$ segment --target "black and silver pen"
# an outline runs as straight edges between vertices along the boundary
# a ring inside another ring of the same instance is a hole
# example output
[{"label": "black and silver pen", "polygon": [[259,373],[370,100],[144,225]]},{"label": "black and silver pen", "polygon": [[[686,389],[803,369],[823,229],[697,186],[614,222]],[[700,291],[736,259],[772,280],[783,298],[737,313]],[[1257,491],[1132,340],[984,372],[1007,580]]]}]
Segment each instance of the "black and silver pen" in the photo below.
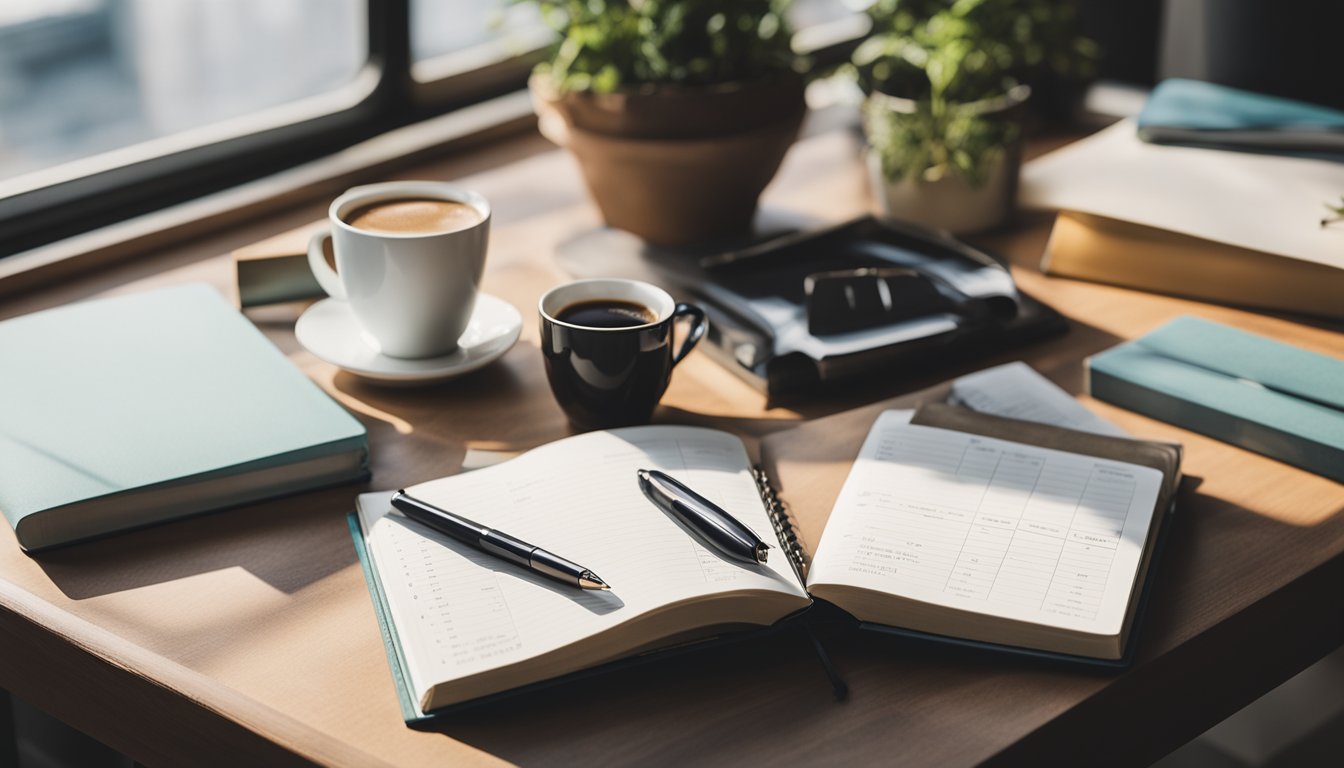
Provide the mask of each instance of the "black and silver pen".
[{"label": "black and silver pen", "polygon": [[590,570],[545,550],[410,496],[403,490],[398,490],[391,498],[391,505],[409,518],[447,535],[482,552],[492,555],[569,585],[591,590],[607,590],[610,586]]},{"label": "black and silver pen", "polygon": [[769,546],[750,529],[717,505],[670,476],[658,470],[639,469],[637,474],[640,488],[652,502],[699,534],[706,542],[730,557],[753,564],[767,562]]}]

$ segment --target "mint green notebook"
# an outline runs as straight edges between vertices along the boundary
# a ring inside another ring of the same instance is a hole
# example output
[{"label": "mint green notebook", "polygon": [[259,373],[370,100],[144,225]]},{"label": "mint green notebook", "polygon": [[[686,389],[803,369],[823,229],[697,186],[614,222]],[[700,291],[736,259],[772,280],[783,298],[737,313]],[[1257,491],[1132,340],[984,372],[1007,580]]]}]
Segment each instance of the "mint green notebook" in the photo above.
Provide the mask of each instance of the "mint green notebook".
[{"label": "mint green notebook", "polygon": [[1219,148],[1299,154],[1317,154],[1330,159],[1339,159],[1344,151],[1344,112],[1321,106],[1200,81],[1172,78],[1162,82],[1153,90],[1137,120],[1139,138],[1149,142],[1188,144]]},{"label": "mint green notebook", "polygon": [[248,320],[207,285],[193,284],[127,296],[87,301],[0,322],[0,508],[25,550],[35,550],[269,497],[362,478],[368,475],[366,429],[290,363]]},{"label": "mint green notebook", "polygon": [[1344,483],[1344,362],[1196,317],[1180,317],[1140,338],[1095,355],[1088,360],[1088,387],[1094,397],[1280,460]]}]

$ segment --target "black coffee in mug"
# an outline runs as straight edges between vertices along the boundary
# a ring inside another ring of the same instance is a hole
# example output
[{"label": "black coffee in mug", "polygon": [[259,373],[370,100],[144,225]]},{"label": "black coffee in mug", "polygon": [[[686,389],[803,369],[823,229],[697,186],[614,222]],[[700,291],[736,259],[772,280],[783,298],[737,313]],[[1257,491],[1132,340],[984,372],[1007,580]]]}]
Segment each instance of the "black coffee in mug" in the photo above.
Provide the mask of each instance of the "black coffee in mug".
[{"label": "black coffee in mug", "polygon": [[[549,291],[540,301],[541,345],[549,383],[557,401],[573,425],[583,430],[627,426],[647,422],[668,385],[672,370],[704,335],[708,325],[703,311],[691,305],[675,303],[665,291],[641,281],[612,279],[577,281]],[[679,349],[674,349],[673,326],[681,317],[690,320],[686,335]]]},{"label": "black coffee in mug", "polygon": [[638,303],[616,299],[597,299],[578,302],[561,309],[556,319],[577,326],[596,328],[621,328],[652,324],[657,318],[656,314],[650,309]]}]

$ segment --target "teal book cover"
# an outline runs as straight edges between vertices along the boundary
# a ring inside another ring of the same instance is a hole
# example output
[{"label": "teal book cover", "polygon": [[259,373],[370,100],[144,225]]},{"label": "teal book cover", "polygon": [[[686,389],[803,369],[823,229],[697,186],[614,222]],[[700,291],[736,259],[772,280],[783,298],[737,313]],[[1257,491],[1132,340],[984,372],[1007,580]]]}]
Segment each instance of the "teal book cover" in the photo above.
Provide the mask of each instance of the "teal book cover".
[{"label": "teal book cover", "polygon": [[285,358],[251,323],[206,284],[192,284],[137,294],[82,302],[0,322],[0,508],[26,549],[35,549],[263,498],[368,476],[366,429]]},{"label": "teal book cover", "polygon": [[1150,95],[1138,119],[1138,132],[1141,139],[1158,143],[1177,143],[1295,154],[1316,154],[1329,159],[1344,159],[1344,112],[1321,106],[1200,81],[1175,78],[1162,81]]},{"label": "teal book cover", "polygon": [[1246,448],[1344,483],[1344,362],[1216,323],[1192,317],[1181,317],[1134,341],[1107,350],[1088,359],[1088,384],[1093,397]]}]

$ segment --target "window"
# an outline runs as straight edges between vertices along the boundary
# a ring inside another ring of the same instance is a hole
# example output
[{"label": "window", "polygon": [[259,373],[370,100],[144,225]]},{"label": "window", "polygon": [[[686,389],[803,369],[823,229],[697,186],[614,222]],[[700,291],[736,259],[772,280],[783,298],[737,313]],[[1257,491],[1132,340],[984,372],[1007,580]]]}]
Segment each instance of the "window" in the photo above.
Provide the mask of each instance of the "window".
[{"label": "window", "polygon": [[156,140],[198,133],[198,141],[221,136],[201,129],[287,107],[274,121],[290,121],[346,107],[364,94],[346,93],[368,61],[367,20],[363,0],[234,0],[224,3],[207,0],[6,0],[0,11],[0,178],[8,192],[30,186],[18,178],[78,160]]},{"label": "window", "polygon": [[[531,66],[553,38],[532,7],[501,0],[0,0],[0,257],[218,191],[324,156],[387,130],[521,87]],[[869,0],[798,0],[793,10],[800,52],[812,54],[844,44],[846,26]]]},{"label": "window", "polygon": [[523,5],[507,5],[501,0],[494,2],[475,0],[412,0],[410,8],[412,75],[417,82],[428,83],[526,56],[545,47],[552,41],[553,35],[541,22],[534,7]]}]

